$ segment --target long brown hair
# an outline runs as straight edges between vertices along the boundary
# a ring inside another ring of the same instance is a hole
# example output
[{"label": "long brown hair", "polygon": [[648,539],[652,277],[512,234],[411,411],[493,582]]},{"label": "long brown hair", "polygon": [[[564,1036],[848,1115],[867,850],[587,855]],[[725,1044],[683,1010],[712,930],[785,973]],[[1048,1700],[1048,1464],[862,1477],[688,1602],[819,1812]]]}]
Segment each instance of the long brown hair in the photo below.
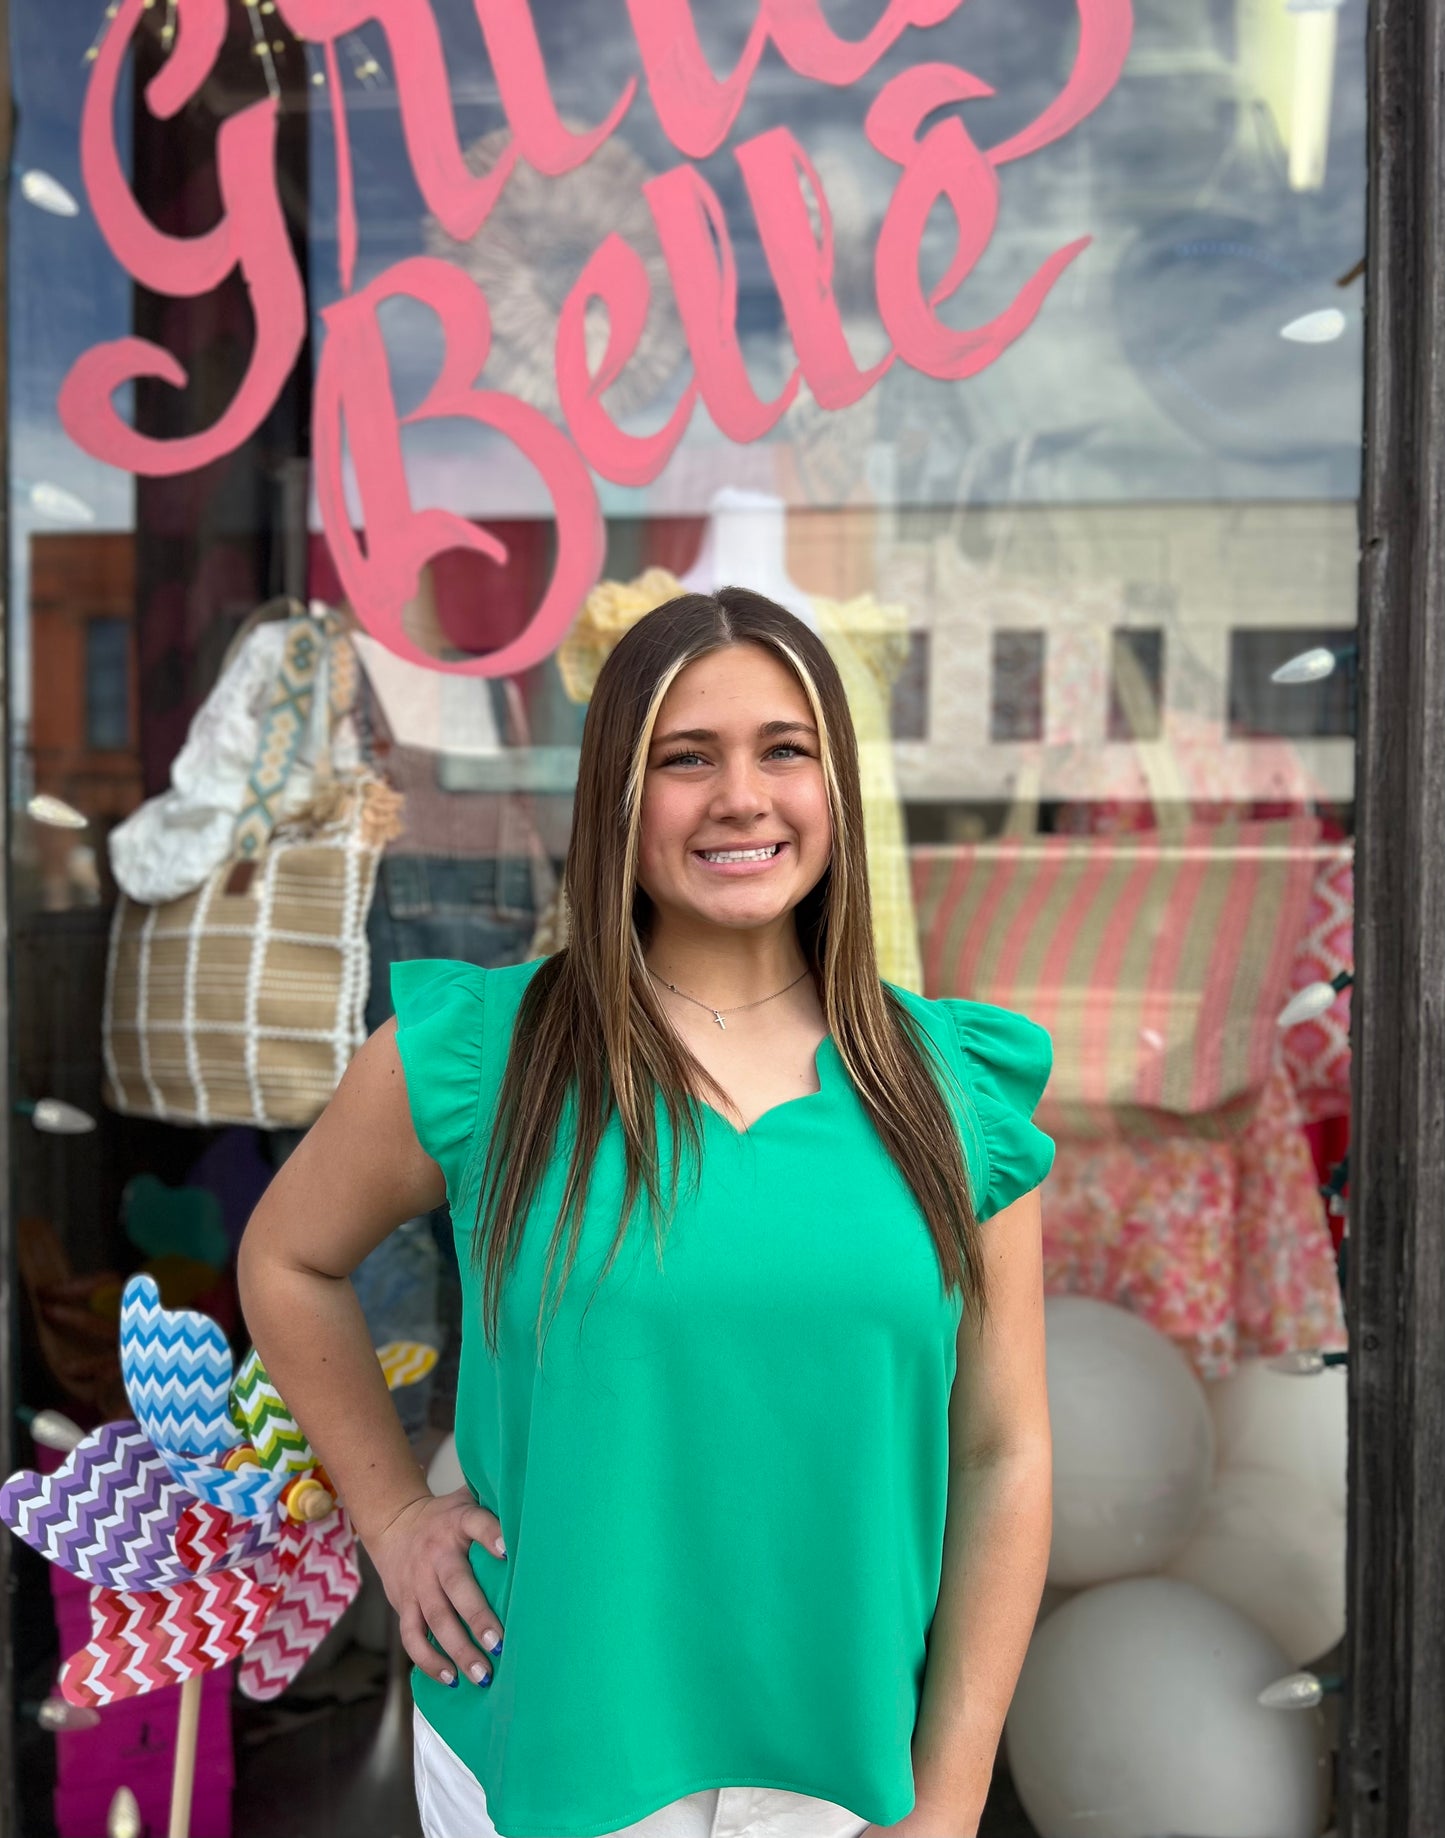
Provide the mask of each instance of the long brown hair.
[{"label": "long brown hair", "polygon": [[652,904],[637,882],[643,777],[657,717],[667,691],[684,667],[719,648],[748,642],[767,648],[795,674],[813,710],[832,825],[831,864],[794,911],[799,942],[817,984],[830,1032],[864,1108],[924,1213],[948,1291],[960,1287],[981,1322],[986,1294],[979,1233],[956,1125],[937,1081],[944,1064],[930,1052],[916,1018],[880,980],[873,941],[856,736],[843,685],[824,644],[802,621],[760,594],[732,586],[713,595],[685,594],[645,616],[622,637],[600,671],[585,720],[565,879],[571,911],[570,943],[534,972],[520,1004],[482,1174],[472,1246],[473,1265],[484,1273],[483,1314],[488,1345],[496,1352],[502,1281],[520,1250],[521,1231],[550,1162],[569,1090],[575,1095],[575,1127],[561,1203],[552,1230],[537,1320],[540,1327],[559,1246],[568,1237],[557,1301],[575,1262],[594,1158],[612,1115],[620,1120],[625,1152],[624,1194],[616,1235],[600,1277],[611,1270],[639,1196],[645,1196],[662,1258],[657,1097],[665,1107],[673,1145],[668,1212],[676,1205],[680,1165],[686,1158],[697,1181],[703,1160],[698,1091],[727,1097],[679,1038],[659,1002],[643,961]]}]

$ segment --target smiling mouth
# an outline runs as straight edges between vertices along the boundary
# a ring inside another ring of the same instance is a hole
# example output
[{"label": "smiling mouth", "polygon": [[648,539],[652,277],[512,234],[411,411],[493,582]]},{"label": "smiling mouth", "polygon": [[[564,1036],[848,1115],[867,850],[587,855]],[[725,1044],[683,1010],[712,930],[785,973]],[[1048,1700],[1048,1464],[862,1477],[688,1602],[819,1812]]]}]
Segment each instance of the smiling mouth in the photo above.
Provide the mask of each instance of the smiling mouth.
[{"label": "smiling mouth", "polygon": [[749,849],[701,850],[695,852],[705,861],[722,864],[766,861],[775,857],[784,845],[778,842]]}]

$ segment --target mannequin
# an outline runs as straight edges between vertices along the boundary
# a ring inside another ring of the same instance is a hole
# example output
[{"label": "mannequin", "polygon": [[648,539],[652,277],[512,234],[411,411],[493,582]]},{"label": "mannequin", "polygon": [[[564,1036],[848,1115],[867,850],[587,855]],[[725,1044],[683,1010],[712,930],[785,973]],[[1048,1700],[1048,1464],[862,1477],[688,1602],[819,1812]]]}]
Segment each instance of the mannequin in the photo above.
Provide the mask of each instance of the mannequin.
[{"label": "mannequin", "polygon": [[[403,659],[360,628],[348,608],[352,638],[393,739],[404,746],[466,757],[494,756],[503,752],[489,678],[450,676]],[[420,571],[418,591],[403,613],[404,626],[411,640],[443,657],[448,644],[436,607],[434,576],[429,564]]]},{"label": "mannequin", "polygon": [[765,595],[801,619],[815,632],[819,631],[817,615],[809,596],[789,578],[786,567],[785,505],[781,499],[766,493],[726,486],[713,495],[699,556],[680,584],[690,592],[709,593],[721,585],[740,585]]}]

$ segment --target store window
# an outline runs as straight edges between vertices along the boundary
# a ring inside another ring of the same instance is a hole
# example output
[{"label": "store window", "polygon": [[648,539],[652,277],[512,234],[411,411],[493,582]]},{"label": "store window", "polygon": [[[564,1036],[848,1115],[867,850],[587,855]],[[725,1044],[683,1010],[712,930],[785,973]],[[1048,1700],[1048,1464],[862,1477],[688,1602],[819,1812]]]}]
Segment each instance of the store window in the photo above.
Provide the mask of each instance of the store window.
[{"label": "store window", "polygon": [[[1303,1669],[1331,1693],[1344,1621],[1344,1407],[1337,1195],[1347,1179],[1354,693],[1365,182],[1365,3],[970,0],[915,28],[875,0],[821,6],[812,52],[753,46],[754,7],[413,4],[406,42],[362,13],[327,41],[332,8],[230,3],[210,48],[174,4],[11,11],[19,126],[10,213],[12,579],[9,598],[16,1059],[22,1101],[59,1100],[96,1126],[76,1135],[14,1123],[26,1398],[91,1428],[128,1412],[114,1347],[124,1280],[148,1270],[167,1306],[205,1311],[242,1356],[233,1253],[248,1214],[321,1107],[356,1036],[391,1014],[390,965],[438,956],[501,968],[559,948],[580,733],[596,672],[619,634],[683,588],[754,585],[815,628],[840,668],[861,742],[879,970],[901,988],[1022,1010],[1051,1030],[1056,1070],[1038,1117],[1058,1146],[1042,1202],[1056,1460],[1051,1582],[1009,1719],[984,1834],[1254,1830],[1317,1838],[1329,1819],[1330,1711],[1273,1709],[1259,1695]],[[280,1696],[251,1697],[222,1669],[205,1686],[193,1832],[414,1828],[387,1609],[372,1579]],[[261,923],[250,891],[281,851],[313,848],[318,795],[363,775],[370,901],[331,915],[347,948],[300,1041],[262,1023],[234,963]],[[126,1786],[164,1823],[174,1693],[107,1703],[88,1727],[22,1730],[25,1831],[93,1834]],[[356,1277],[373,1340],[435,1348],[438,1360],[395,1399],[421,1460],[443,1450],[456,1413],[462,1286],[446,1213],[408,1220]],[[23,1553],[21,1697],[41,1703],[89,1625],[58,1569]],[[258,240],[247,271],[219,261],[219,222]],[[688,21],[670,53],[638,21]]]}]

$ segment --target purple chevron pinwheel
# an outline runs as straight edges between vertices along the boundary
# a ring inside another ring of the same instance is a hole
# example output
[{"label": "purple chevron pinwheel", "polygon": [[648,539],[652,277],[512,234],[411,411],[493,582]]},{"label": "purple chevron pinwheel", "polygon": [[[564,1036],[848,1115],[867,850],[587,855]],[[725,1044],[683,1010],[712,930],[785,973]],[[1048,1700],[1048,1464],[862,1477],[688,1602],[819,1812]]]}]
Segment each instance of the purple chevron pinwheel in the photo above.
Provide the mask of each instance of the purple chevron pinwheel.
[{"label": "purple chevron pinwheel", "polygon": [[[354,1595],[360,1581],[355,1533],[309,1443],[254,1351],[235,1375],[229,1345],[217,1324],[197,1312],[166,1310],[153,1278],[141,1274],[128,1282],[121,1302],[121,1373],[136,1419],[106,1424],[82,1440],[53,1475],[21,1471],[0,1487],[0,1520],[45,1557],[92,1586],[93,1638],[62,1667],[61,1694],[76,1704],[99,1704],[188,1678],[246,1654],[241,1683],[245,1695],[268,1699],[284,1689]],[[389,1387],[413,1383],[435,1364],[435,1349],[398,1342],[378,1352]]]},{"label": "purple chevron pinwheel", "polygon": [[150,1590],[249,1560],[275,1545],[280,1531],[273,1521],[234,1520],[202,1549],[193,1539],[188,1545],[182,1533],[197,1504],[194,1495],[178,1484],[165,1462],[135,1422],[106,1423],[83,1440],[52,1475],[22,1470],[0,1487],[0,1521],[49,1560],[91,1585],[127,1590]]}]

